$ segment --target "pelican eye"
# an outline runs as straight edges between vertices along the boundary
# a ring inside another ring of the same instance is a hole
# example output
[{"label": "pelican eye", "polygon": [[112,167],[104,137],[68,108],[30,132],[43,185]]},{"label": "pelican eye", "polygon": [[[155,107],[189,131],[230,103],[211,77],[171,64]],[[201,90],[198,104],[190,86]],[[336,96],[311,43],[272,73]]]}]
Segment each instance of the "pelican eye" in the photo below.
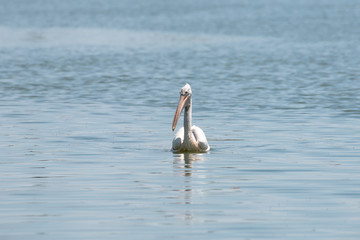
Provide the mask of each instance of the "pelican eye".
[{"label": "pelican eye", "polygon": [[185,91],[186,96],[188,93],[188,91]]}]

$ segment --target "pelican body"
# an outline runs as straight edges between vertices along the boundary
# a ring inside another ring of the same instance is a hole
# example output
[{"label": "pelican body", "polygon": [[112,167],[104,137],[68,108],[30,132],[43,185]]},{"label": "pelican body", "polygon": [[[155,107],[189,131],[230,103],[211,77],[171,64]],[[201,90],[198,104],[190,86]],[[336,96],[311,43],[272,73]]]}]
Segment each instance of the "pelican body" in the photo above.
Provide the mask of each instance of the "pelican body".
[{"label": "pelican body", "polygon": [[205,135],[201,128],[196,126],[192,126],[192,93],[190,85],[186,84],[185,86],[181,88],[179,101],[174,117],[172,126],[172,130],[174,131],[181,114],[184,108],[184,126],[179,129],[176,134],[172,142],[172,151],[175,153],[189,152],[196,153],[200,153],[209,152],[210,148]]}]

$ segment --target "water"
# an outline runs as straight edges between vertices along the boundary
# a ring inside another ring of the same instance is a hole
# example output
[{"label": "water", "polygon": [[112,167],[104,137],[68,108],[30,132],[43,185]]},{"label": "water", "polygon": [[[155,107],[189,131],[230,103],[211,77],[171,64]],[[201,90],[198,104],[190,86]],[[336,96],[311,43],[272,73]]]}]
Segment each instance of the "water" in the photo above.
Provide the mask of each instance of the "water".
[{"label": "water", "polygon": [[[216,1],[40,1],[1,1],[0,14],[0,165],[0,239],[310,239],[360,239],[360,96],[360,6],[358,1]],[[182,155],[169,152],[172,138],[171,123],[178,99],[178,91],[188,81],[193,89],[193,122],[204,130],[212,148],[209,154]]]}]

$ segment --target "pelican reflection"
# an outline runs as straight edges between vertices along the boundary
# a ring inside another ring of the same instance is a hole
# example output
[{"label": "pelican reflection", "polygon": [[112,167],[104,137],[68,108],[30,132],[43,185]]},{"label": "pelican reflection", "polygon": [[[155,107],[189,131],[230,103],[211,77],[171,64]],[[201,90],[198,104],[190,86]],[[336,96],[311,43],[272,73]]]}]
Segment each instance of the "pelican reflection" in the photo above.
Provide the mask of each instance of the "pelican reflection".
[{"label": "pelican reflection", "polygon": [[[192,204],[192,196],[194,192],[193,187],[192,181],[194,176],[193,175],[193,170],[196,174],[196,167],[194,170],[193,165],[193,163],[196,162],[204,161],[204,154],[196,154],[187,153],[183,154],[174,154],[174,162],[173,160],[174,171],[176,175],[179,175],[184,177],[183,182],[184,180],[184,185],[178,189],[179,193],[181,193],[179,196],[180,201],[179,204]],[[191,213],[189,218],[189,213],[185,214],[183,216],[187,215],[188,220],[189,219],[193,217]]]},{"label": "pelican reflection", "polygon": [[173,164],[174,162],[174,168],[177,169],[179,173],[184,176],[188,176],[188,177],[192,176],[192,167],[193,167],[192,163],[196,161],[202,161],[206,158],[204,158],[204,154],[196,154],[186,153],[184,154],[174,154],[174,159]]}]

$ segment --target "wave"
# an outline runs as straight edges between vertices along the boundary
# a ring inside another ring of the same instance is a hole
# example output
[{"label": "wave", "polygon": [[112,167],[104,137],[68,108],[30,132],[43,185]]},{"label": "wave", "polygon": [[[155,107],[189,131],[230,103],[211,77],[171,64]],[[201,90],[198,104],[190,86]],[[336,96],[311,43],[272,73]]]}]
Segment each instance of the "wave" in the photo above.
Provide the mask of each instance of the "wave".
[{"label": "wave", "polygon": [[14,28],[0,27],[0,47],[50,47],[79,45],[84,46],[107,46],[130,47],[165,47],[184,46],[197,44],[202,45],[208,45],[241,42],[257,41],[265,39],[257,38],[243,37],[228,35],[188,33],[149,31],[121,30],[93,28]]}]

